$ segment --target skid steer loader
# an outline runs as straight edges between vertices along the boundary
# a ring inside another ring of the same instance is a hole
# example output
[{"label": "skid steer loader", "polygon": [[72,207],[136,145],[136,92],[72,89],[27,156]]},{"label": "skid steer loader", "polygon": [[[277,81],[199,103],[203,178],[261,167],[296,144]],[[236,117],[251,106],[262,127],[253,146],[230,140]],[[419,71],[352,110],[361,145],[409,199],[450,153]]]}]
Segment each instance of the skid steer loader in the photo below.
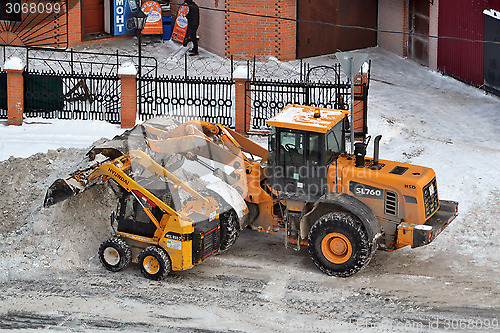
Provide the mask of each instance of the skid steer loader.
[{"label": "skid steer loader", "polygon": [[[117,211],[111,214],[111,229],[112,237],[102,243],[98,251],[100,260],[106,269],[113,271],[120,271],[132,262],[138,263],[144,276],[150,279],[161,279],[172,271],[186,270],[216,254],[226,250],[234,243],[241,227],[236,213],[220,194],[208,188],[202,194],[196,191],[140,150],[132,150],[124,154],[111,144],[102,149],[93,149],[95,163],[86,169],[78,171],[66,178],[56,180],[47,191],[44,204],[47,207],[62,201],[85,190],[96,183],[111,179],[119,186]],[[231,187],[225,186],[223,193],[235,191]],[[181,190],[187,199],[181,201]],[[111,159],[109,155],[118,157]],[[101,155],[104,151],[108,156]]]},{"label": "skid steer loader", "polygon": [[[144,124],[149,147],[156,152],[182,154],[186,159],[200,163],[235,189],[245,201],[249,209],[249,222],[254,229],[268,232],[285,231],[285,246],[298,250],[307,245],[309,254],[317,267],[327,274],[340,277],[348,277],[358,272],[368,264],[376,249],[392,251],[409,245],[413,248],[429,244],[454,220],[458,211],[458,202],[439,200],[435,173],[431,168],[379,159],[379,143],[382,136],[377,136],[374,141],[374,158],[366,158],[366,151],[370,137],[356,143],[354,152],[346,153],[346,142],[352,140],[348,135],[348,111],[289,104],[277,115],[266,122],[272,128],[267,150],[225,126],[201,121],[190,121],[168,131]],[[218,161],[224,167],[216,167],[208,161]]]}]

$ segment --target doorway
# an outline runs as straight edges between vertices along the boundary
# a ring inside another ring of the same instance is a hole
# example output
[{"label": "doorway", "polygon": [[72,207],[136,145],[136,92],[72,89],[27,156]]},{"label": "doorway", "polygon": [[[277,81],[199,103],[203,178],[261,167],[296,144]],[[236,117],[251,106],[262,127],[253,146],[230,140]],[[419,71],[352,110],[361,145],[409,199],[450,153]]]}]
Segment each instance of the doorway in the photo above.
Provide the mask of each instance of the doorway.
[{"label": "doorway", "polygon": [[427,0],[409,0],[409,23],[410,33],[408,41],[408,58],[427,67],[429,63],[429,24],[430,2]]}]

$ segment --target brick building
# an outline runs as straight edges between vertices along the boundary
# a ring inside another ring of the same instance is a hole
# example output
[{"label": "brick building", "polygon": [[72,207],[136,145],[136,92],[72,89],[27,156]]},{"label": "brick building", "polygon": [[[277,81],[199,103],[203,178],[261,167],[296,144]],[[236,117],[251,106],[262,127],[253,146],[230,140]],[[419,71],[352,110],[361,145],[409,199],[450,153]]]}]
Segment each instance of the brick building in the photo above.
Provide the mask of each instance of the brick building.
[{"label": "brick building", "polygon": [[64,48],[80,43],[82,39],[81,30],[81,5],[80,0],[54,1],[43,1],[29,0],[25,1],[13,0],[11,1],[2,1],[0,11],[0,45],[31,46],[36,46],[60,48]]},{"label": "brick building", "polygon": [[[336,52],[338,50],[347,50],[377,45],[376,32],[370,31],[349,29],[303,22],[298,23],[294,20],[312,21],[365,27],[376,29],[377,21],[377,0],[317,0],[313,2],[302,0],[197,0],[200,10],[200,46],[221,56],[227,57],[231,55],[241,59],[249,59],[255,56],[259,58],[276,57],[281,60],[286,60]],[[126,26],[131,17],[116,17],[125,9],[130,11],[132,1],[120,0],[72,0],[60,1],[51,2],[60,6],[60,13],[43,15],[38,12],[19,15],[12,24],[0,24],[0,43],[4,45],[44,46],[63,48],[70,47],[87,40],[122,34],[117,29],[118,23]],[[173,17],[180,2],[173,2],[171,7]],[[28,0],[28,7],[40,3],[35,0]]]},{"label": "brick building", "polygon": [[[403,57],[407,57],[434,70],[442,72],[477,86],[489,86],[486,76],[490,77],[497,91],[500,87],[500,70],[495,61],[488,61],[488,59],[498,58],[500,54],[500,46],[480,41],[493,40],[500,43],[500,15],[496,14],[500,11],[500,0],[480,0],[476,1],[458,0],[378,0],[378,24],[379,32],[377,38],[377,45]],[[382,31],[400,31],[407,34],[395,34]],[[454,39],[444,38],[435,38],[435,36],[446,37],[451,37]]]},{"label": "brick building", "polygon": [[[301,0],[197,0],[196,2],[200,7],[200,27],[198,31],[200,38],[200,46],[221,56],[235,56],[241,59],[248,59],[253,57],[262,58],[273,56],[281,60],[288,60],[324,54],[333,53],[340,49],[345,51],[363,47],[376,46],[376,32],[367,30],[353,30],[333,26],[302,22],[298,23],[294,20],[323,22],[344,25],[353,25],[376,29],[377,19],[377,0],[317,0],[313,2]],[[176,6],[172,6],[174,15]],[[212,8],[217,10],[208,10]]]},{"label": "brick building", "polygon": [[[445,39],[437,39],[432,36],[444,36],[483,41],[488,33],[494,39],[497,23],[489,24],[491,32],[486,31],[484,10],[500,11],[500,0],[364,0],[195,0],[200,7],[200,46],[223,57],[233,56],[239,59],[263,59],[273,56],[282,61],[375,46],[379,46],[397,54],[476,85],[483,85],[485,75],[493,75],[494,82],[500,73],[492,73],[488,65],[484,65],[484,57],[496,57],[498,45],[486,45],[482,43]],[[0,45],[46,46],[61,48],[71,47],[87,40],[121,34],[118,25],[126,26],[132,18],[116,16],[135,1],[128,0],[61,0],[42,2],[35,0],[26,0],[27,9],[38,6],[35,13],[6,14],[5,1],[0,15]],[[40,13],[47,4],[60,7],[59,13]],[[171,1],[171,15],[175,16],[180,1]],[[341,26],[355,26],[359,28],[351,29]],[[20,3],[25,1],[11,0]]]}]

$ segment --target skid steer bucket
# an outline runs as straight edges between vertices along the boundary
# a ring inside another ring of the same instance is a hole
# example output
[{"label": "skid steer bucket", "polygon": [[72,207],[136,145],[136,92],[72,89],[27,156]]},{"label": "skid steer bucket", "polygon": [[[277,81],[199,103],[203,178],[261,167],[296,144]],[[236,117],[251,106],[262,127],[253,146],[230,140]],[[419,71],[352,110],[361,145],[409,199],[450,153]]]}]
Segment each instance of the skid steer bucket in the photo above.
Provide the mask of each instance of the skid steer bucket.
[{"label": "skid steer bucket", "polygon": [[44,207],[48,207],[58,203],[78,194],[79,193],[85,190],[84,186],[73,178],[72,177],[64,179],[58,179],[51,185],[47,191],[44,201]]}]

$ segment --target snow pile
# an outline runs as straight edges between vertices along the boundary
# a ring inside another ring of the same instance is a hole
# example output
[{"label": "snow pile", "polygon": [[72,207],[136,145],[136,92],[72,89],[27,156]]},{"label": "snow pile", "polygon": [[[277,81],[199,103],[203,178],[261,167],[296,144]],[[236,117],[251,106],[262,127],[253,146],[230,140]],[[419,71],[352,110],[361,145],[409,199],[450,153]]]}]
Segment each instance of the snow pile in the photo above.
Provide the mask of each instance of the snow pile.
[{"label": "snow pile", "polygon": [[[90,147],[83,149],[63,148],[33,155],[27,158],[11,158],[0,162],[0,224],[0,266],[7,268],[0,272],[0,281],[15,278],[29,278],[48,270],[101,269],[97,253],[100,244],[110,236],[110,213],[116,210],[116,200],[117,194],[110,184],[112,181],[101,183],[88,188],[83,192],[62,202],[47,208],[43,207],[44,197],[49,186],[58,178],[65,178],[75,171],[84,169],[93,164],[86,155]],[[127,150],[146,147],[141,127],[137,127],[128,132],[128,138],[110,141],[104,138],[95,142],[90,146],[105,147],[118,143],[117,147]],[[205,189],[208,183],[197,175],[178,167],[172,173],[198,191]],[[179,155],[160,155],[146,149],[147,153],[161,161],[168,168],[173,165],[179,165],[178,160]],[[168,129],[177,126],[176,122],[169,118],[152,120]],[[189,198],[187,192],[179,191],[181,201]],[[134,172],[134,164],[131,172],[151,173],[140,168]]]},{"label": "snow pile", "polygon": [[54,180],[85,165],[85,156],[87,149],[61,149],[51,150],[46,154],[40,153],[25,159],[21,158],[10,158],[0,163],[0,213],[2,217],[0,225],[0,260],[4,269],[0,272],[0,280],[16,277],[27,277],[38,274],[45,269],[58,268],[62,269],[89,268],[96,263],[96,250],[101,242],[107,237],[108,224],[106,220],[115,204],[113,193],[109,186],[97,185],[74,198],[48,208],[43,208],[43,200],[47,189]]}]

